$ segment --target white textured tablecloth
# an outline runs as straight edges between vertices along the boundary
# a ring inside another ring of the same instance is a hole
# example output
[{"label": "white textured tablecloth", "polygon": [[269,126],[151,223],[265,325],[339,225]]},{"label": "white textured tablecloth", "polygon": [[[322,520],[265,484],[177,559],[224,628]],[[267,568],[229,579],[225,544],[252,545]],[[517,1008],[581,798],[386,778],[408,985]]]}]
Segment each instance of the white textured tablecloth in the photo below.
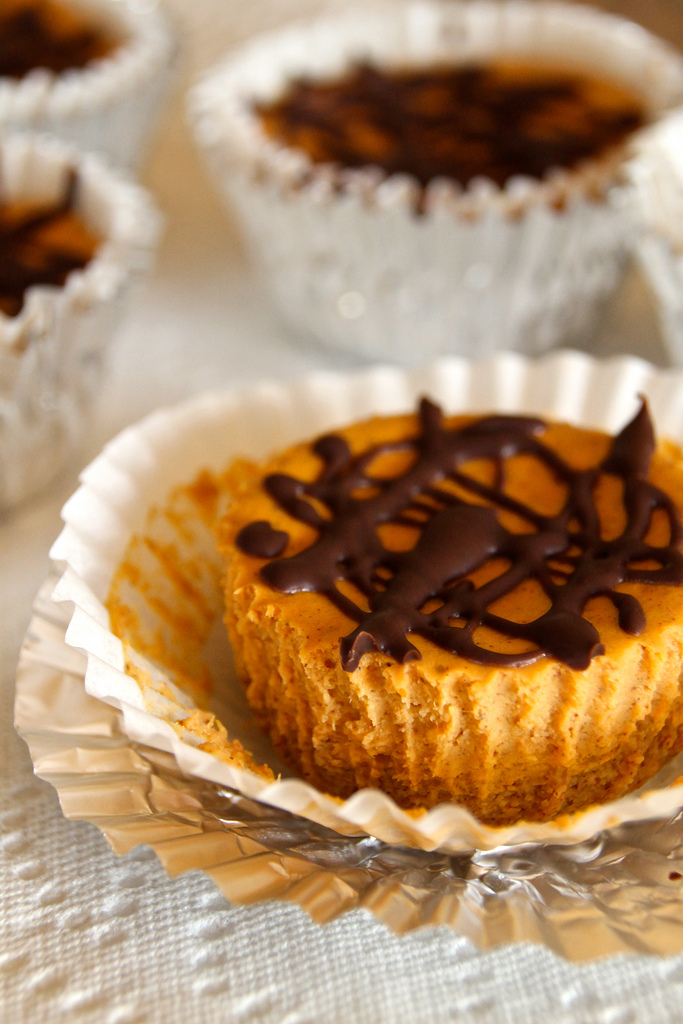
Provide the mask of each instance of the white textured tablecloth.
[{"label": "white textured tablecloth", "polygon": [[[209,1024],[231,1021],[270,1024],[420,1024],[487,1022],[500,1024],[658,1024],[683,1021],[683,958],[617,957],[582,966],[569,965],[542,947],[514,944],[483,955],[448,928],[435,928],[397,938],[365,912],[353,912],[324,927],[313,925],[299,908],[276,903],[231,909],[206,876],[196,873],[170,881],[145,848],[117,859],[94,826],[63,820],[53,789],[33,777],[27,750],[11,729],[14,669],[33,598],[47,570],[47,551],[59,528],[59,508],[76,483],[76,465],[48,494],[0,521],[0,711],[4,725],[0,756],[0,1023],[71,1022],[89,1024]],[[119,337],[93,435],[87,439],[81,463],[118,429],[154,408],[207,388],[266,377],[291,378],[320,365],[349,367],[347,359],[293,345],[283,334],[250,279],[242,251],[202,175],[176,102],[157,139],[148,178],[169,214],[169,226],[157,270]],[[175,0],[176,15],[193,29],[186,46],[185,71],[221,51],[228,33],[245,34],[264,21],[276,21],[305,3]],[[624,293],[600,340],[597,352],[631,351],[662,361],[647,296],[634,284]]]}]

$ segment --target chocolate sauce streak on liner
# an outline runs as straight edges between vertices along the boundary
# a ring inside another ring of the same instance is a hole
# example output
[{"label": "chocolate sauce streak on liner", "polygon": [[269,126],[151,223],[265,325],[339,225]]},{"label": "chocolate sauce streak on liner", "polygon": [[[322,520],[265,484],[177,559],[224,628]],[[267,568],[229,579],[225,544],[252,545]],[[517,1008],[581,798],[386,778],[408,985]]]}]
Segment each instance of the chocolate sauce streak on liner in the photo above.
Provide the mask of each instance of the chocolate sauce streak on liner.
[{"label": "chocolate sauce streak on liner", "polygon": [[[273,560],[259,572],[269,586],[282,593],[313,592],[323,594],[358,626],[339,644],[343,669],[353,672],[364,653],[378,649],[402,664],[422,657],[407,635],[414,632],[445,650],[481,665],[524,666],[547,655],[581,671],[604,649],[596,628],[580,614],[590,599],[601,594],[613,600],[621,630],[637,636],[646,627],[643,609],[635,598],[614,588],[628,581],[673,585],[683,584],[682,524],[672,499],[646,479],[656,442],[646,403],[616,438],[601,465],[577,471],[537,438],[547,426],[539,419],[493,415],[454,429],[446,428],[441,410],[425,398],[419,406],[421,430],[415,439],[379,445],[355,457],[341,436],[321,437],[312,448],[325,464],[317,480],[309,484],[284,474],[269,475],[263,483],[267,492],[288,515],[318,530],[318,538],[307,548],[294,556]],[[522,454],[535,457],[567,486],[566,502],[558,515],[546,516],[503,492],[505,459]],[[603,540],[592,493],[601,474],[612,474],[623,479],[626,526],[619,537]],[[533,621],[519,624],[488,611],[492,604],[529,579],[536,579],[551,602],[548,611]],[[272,557],[284,534],[261,522],[246,527],[237,535],[237,547],[254,557]],[[377,529],[384,523],[402,523],[422,531],[413,549],[397,552],[384,548]],[[473,636],[481,625],[534,646],[524,653],[506,654],[480,647]],[[412,450],[416,458],[403,474],[389,479],[373,476],[369,469],[379,455]],[[493,486],[478,482],[458,471],[461,464],[482,459],[494,460],[499,468]],[[662,509],[669,522],[669,544],[657,547],[645,542],[655,509]],[[493,559],[504,559],[509,566],[498,576],[477,588],[466,576]],[[501,525],[496,508],[517,514],[529,525],[531,532],[513,534]],[[451,480],[489,504],[471,504],[438,485]],[[353,584],[368,600],[368,613],[337,588],[340,580]],[[323,517],[309,499],[324,505],[331,518]],[[643,562],[656,562],[657,568],[636,567]],[[436,600],[437,610],[421,611]]]}]

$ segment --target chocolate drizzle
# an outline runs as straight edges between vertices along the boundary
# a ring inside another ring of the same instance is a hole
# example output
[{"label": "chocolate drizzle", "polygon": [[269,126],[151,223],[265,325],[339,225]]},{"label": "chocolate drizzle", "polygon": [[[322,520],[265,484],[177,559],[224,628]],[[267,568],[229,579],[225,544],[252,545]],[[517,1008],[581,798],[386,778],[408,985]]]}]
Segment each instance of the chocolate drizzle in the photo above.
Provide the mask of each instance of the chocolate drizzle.
[{"label": "chocolate drizzle", "polygon": [[[605,459],[595,467],[577,471],[538,438],[546,428],[542,420],[511,416],[490,416],[450,430],[437,406],[425,399],[420,403],[420,433],[413,439],[380,445],[354,456],[342,436],[326,435],[312,446],[324,465],[317,479],[310,484],[280,473],[264,479],[265,490],[287,514],[319,531],[316,540],[300,553],[268,562],[259,575],[274,590],[291,594],[304,591],[321,593],[358,626],[340,642],[343,669],[353,672],[364,653],[378,649],[402,664],[422,657],[407,635],[414,633],[452,653],[482,665],[523,666],[547,655],[581,671],[604,649],[596,628],[581,615],[589,599],[603,594],[613,601],[621,630],[637,636],[645,627],[644,611],[636,598],[615,588],[629,581],[680,586],[683,582],[683,527],[674,501],[646,478],[656,443],[646,404],[614,440]],[[505,460],[520,454],[535,457],[567,488],[563,506],[556,515],[546,516],[505,492]],[[491,605],[529,579],[536,580],[549,599],[549,608],[532,622],[514,622],[491,612]],[[622,478],[626,524],[619,536],[604,540],[594,499],[595,486],[603,473]],[[272,558],[284,550],[286,534],[261,521],[247,526],[237,535],[237,547],[253,557]],[[408,551],[388,550],[383,544],[377,529],[388,522],[420,530],[416,545]],[[387,479],[370,472],[378,456],[404,451],[416,456],[405,472]],[[475,633],[482,626],[529,646],[521,653],[504,653],[478,645]],[[492,460],[498,469],[493,484],[482,483],[459,469],[473,460]],[[668,520],[668,543],[659,546],[646,542],[654,513],[660,508]],[[495,559],[505,559],[505,569],[477,587],[468,575]],[[341,580],[353,585],[368,601],[367,612],[338,588]],[[513,513],[525,524],[526,532],[511,532],[502,525],[499,512]]]}]

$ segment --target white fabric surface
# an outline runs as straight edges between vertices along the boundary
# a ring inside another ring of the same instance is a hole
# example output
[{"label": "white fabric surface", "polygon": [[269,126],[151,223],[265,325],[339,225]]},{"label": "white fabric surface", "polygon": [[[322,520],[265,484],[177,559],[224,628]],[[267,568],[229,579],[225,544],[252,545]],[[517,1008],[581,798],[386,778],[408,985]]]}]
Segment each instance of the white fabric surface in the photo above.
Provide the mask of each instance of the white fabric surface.
[{"label": "white fabric surface", "polygon": [[[672,1024],[683,1021],[683,958],[616,957],[581,966],[567,964],[542,947],[514,945],[483,954],[448,929],[438,927],[396,938],[366,912],[354,912],[326,926],[315,926],[297,907],[269,902],[246,908],[230,908],[206,876],[194,873],[171,881],[144,848],[117,859],[94,826],[64,820],[52,788],[33,777],[26,748],[11,729],[14,670],[32,599],[47,570],[47,549],[59,530],[58,508],[75,486],[75,467],[43,497],[0,520],[0,708],[5,738],[0,747],[0,1020],[5,1024],[217,1024],[223,1022],[266,1024],[436,1024],[456,1020],[461,1024]],[[268,376],[290,379],[315,366],[349,366],[341,356],[300,347],[286,339],[252,282],[240,248],[200,172],[178,108],[159,134],[148,178],[169,213],[169,226],[157,271],[119,337],[93,435],[85,439],[83,462],[115,431],[155,407],[210,387]],[[215,19],[206,0],[176,0],[177,15],[202,14],[188,63],[197,63],[197,40],[216,51],[232,15],[241,32],[251,30],[261,17],[278,20],[294,1],[250,3],[240,0],[214,0]],[[647,297],[633,283],[615,310],[596,349],[601,355],[623,349],[661,359]]]}]

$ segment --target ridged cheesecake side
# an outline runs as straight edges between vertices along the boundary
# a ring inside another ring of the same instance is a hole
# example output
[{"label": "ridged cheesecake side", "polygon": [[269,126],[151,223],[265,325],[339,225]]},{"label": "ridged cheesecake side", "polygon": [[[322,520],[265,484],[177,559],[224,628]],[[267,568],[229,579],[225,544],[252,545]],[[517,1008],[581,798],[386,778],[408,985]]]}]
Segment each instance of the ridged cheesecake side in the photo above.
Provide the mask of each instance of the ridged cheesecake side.
[{"label": "ridged cheesecake side", "polygon": [[[226,621],[241,678],[258,723],[269,734],[277,752],[302,777],[321,790],[344,798],[363,786],[380,788],[406,808],[430,807],[447,800],[463,804],[487,824],[505,824],[524,819],[541,821],[620,796],[641,784],[683,745],[683,703],[680,680],[683,658],[683,587],[635,582],[620,584],[618,591],[635,596],[645,612],[646,628],[636,637],[620,628],[614,606],[607,597],[592,597],[583,615],[595,626],[606,649],[582,671],[547,656],[522,667],[477,665],[414,634],[409,635],[421,658],[402,664],[377,650],[364,653],[355,671],[343,670],[338,642],[357,625],[324,596],[313,592],[280,593],[258,575],[267,561],[241,551],[235,540],[247,524],[262,520],[289,536],[283,558],[304,550],[315,540],[317,530],[286,513],[262,486],[267,474],[284,473],[305,481],[317,478],[322,463],[309,444],[301,444],[259,466],[243,462],[233,465],[226,480],[231,501],[219,527],[219,545],[225,560]],[[521,454],[506,461],[506,491],[546,515],[554,515],[563,501],[563,483],[534,459]],[[542,433],[542,441],[577,469],[599,464],[612,444],[608,435],[553,423]],[[419,429],[416,416],[378,418],[335,432],[357,453],[386,442],[413,438]],[[649,479],[669,495],[679,510],[683,509],[683,461],[678,448],[660,441],[652,460]],[[615,475],[602,474],[593,496],[604,538],[617,537],[625,522],[620,481]],[[495,612],[522,623],[543,614],[545,598],[531,580],[497,602]],[[404,548],[414,541],[404,527],[386,523],[382,541],[389,547]],[[481,642],[508,654],[525,649],[518,639],[482,636]],[[383,455],[382,473],[388,477],[406,467],[406,454]],[[668,527],[656,513],[647,541],[665,544]],[[488,481],[494,469],[484,459],[465,468],[474,478]],[[477,587],[496,568],[487,567],[470,574]],[[452,428],[472,421],[462,418],[447,421]],[[508,529],[521,529],[508,515]]]}]

